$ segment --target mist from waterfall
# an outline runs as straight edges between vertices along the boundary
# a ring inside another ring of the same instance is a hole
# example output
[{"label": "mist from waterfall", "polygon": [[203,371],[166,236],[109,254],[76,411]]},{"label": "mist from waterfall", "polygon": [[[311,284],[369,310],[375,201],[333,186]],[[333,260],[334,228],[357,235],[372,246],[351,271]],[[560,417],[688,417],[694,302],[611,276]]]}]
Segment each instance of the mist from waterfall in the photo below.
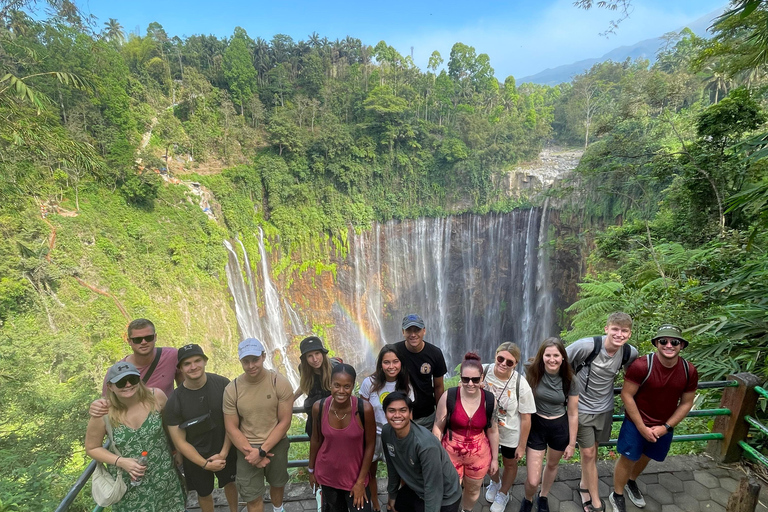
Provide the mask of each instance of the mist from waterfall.
[{"label": "mist from waterfall", "polygon": [[297,379],[298,343],[315,326],[322,326],[327,346],[360,371],[371,371],[381,345],[402,340],[401,321],[406,314],[417,313],[425,319],[428,341],[442,347],[451,371],[467,350],[477,351],[485,361],[490,360],[499,344],[505,341],[514,341],[522,348],[522,362],[534,354],[543,338],[557,334],[554,323],[547,239],[547,206],[515,211],[506,214],[467,215],[375,223],[371,229],[358,233],[349,229],[347,255],[334,260],[337,266],[336,279],[327,274],[319,284],[311,271],[295,276],[287,290],[270,275],[270,259],[279,255],[266,253],[262,231],[257,232],[261,276],[253,280],[250,263],[241,264],[230,243],[224,242],[230,253],[227,274],[241,333],[261,332],[269,350],[280,354],[279,359],[291,361],[281,366],[291,379]]}]

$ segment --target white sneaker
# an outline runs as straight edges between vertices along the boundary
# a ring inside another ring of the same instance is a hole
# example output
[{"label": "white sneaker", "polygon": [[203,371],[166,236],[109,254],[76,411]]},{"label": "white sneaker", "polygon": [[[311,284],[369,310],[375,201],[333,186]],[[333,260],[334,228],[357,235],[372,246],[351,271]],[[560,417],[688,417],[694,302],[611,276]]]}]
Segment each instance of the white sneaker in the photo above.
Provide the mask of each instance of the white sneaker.
[{"label": "white sneaker", "polygon": [[495,499],[500,488],[501,483],[490,480],[489,484],[486,491],[485,498],[489,503],[493,503]]},{"label": "white sneaker", "polygon": [[504,512],[505,509],[509,500],[509,495],[499,492],[497,492],[493,503],[490,508],[490,512]]}]

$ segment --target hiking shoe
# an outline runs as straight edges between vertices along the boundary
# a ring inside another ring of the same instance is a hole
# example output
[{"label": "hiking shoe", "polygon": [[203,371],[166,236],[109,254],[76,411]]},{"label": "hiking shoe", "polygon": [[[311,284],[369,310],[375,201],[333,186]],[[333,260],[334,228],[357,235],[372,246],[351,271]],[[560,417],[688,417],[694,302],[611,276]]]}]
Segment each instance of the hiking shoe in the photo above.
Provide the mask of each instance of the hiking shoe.
[{"label": "hiking shoe", "polygon": [[646,505],[643,495],[639,489],[637,483],[633,480],[629,480],[625,487],[626,494],[631,502],[638,508],[644,508]]},{"label": "hiking shoe", "polygon": [[523,497],[519,511],[520,512],[531,512],[532,510],[533,505],[532,501],[527,500],[525,497]]},{"label": "hiking shoe", "polygon": [[548,498],[546,497],[539,496],[537,501],[538,507],[538,512],[550,512],[550,511],[548,503]]},{"label": "hiking shoe", "polygon": [[611,505],[614,512],[626,512],[626,507],[625,500],[623,495],[617,495],[613,491],[609,496],[609,501]]},{"label": "hiking shoe", "polygon": [[486,501],[493,503],[494,502],[501,485],[501,482],[495,482],[491,480],[487,487],[486,491],[485,496]]},{"label": "hiking shoe", "polygon": [[508,503],[509,499],[509,495],[501,492],[497,492],[495,497],[493,503],[490,508],[491,512],[504,512]]}]

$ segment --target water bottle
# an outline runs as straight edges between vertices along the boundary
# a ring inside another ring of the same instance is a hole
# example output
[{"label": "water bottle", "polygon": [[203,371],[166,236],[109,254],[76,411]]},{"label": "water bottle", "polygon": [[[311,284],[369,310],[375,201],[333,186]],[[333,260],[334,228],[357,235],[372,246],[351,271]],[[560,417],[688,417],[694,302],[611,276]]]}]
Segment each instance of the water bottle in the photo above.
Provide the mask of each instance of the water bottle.
[{"label": "water bottle", "polygon": [[[148,452],[147,451],[143,451],[137,461],[139,464],[146,467],[148,462],[147,456]],[[140,485],[143,479],[143,475],[142,477],[135,480],[131,480],[131,486],[136,486]]]}]

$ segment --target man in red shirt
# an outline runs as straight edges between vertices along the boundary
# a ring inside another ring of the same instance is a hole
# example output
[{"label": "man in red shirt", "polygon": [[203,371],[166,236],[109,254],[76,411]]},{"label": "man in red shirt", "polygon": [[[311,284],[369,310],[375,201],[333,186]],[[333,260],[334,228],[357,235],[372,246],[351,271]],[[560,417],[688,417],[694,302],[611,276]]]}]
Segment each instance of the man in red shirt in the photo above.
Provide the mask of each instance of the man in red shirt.
[{"label": "man in red shirt", "polygon": [[698,375],[695,367],[680,357],[680,351],[690,343],[683,338],[681,329],[672,325],[663,325],[652,340],[657,351],[644,357],[638,357],[627,370],[621,394],[626,413],[617,442],[617,450],[621,455],[616,465],[614,475],[614,490],[608,498],[615,512],[627,512],[623,491],[626,490],[630,500],[639,508],[645,507],[645,501],[635,481],[645,468],[651,459],[661,462],[667,457],[673,434],[673,428],[683,420],[691,409],[698,383]]}]

